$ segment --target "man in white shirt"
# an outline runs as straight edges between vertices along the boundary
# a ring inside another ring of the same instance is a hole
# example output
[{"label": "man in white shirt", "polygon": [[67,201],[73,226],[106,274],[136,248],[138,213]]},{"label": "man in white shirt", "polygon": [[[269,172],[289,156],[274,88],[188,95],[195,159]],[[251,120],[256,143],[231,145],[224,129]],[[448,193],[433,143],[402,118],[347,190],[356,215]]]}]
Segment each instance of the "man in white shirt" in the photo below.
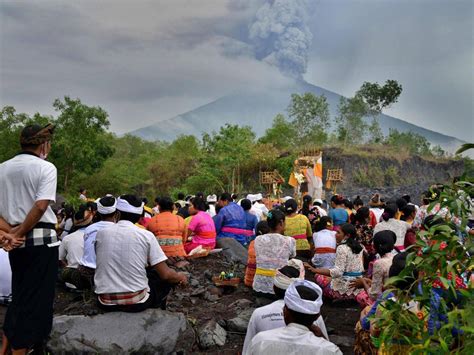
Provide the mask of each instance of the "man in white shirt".
[{"label": "man in white shirt", "polygon": [[97,201],[97,214],[99,221],[87,227],[84,232],[83,241],[84,244],[83,255],[79,263],[77,270],[79,274],[78,285],[74,285],[81,289],[88,289],[92,288],[96,265],[96,256],[95,245],[97,232],[101,230],[114,225],[118,216],[116,209],[117,201],[112,195],[107,195]]},{"label": "man in white shirt", "polygon": [[284,301],[285,305],[283,311],[286,326],[258,333],[252,340],[248,354],[263,355],[276,355],[299,354],[303,355],[324,354],[342,354],[338,347],[324,338],[319,330],[313,324],[319,316],[320,309],[322,304],[322,290],[315,284],[309,281],[303,280],[296,280],[290,285],[285,293]]},{"label": "man in white shirt", "polygon": [[166,308],[166,298],[173,285],[187,285],[187,275],[176,272],[168,267],[166,263],[167,258],[152,233],[136,226],[143,212],[143,202],[134,195],[124,195],[117,199],[117,209],[120,213],[120,220],[114,225],[99,231],[96,237],[96,270],[94,278],[95,292],[98,296],[98,306],[107,311],[138,312],[153,307]]},{"label": "man in white shirt", "polygon": [[[41,346],[51,331],[53,314],[53,305],[58,266],[58,241],[55,229],[57,217],[49,205],[56,200],[57,171],[55,166],[45,160],[51,149],[51,141],[54,129],[53,125],[49,124],[43,127],[39,125],[31,125],[24,128],[20,135],[21,153],[0,165],[0,215],[2,230],[7,233],[6,238],[12,240],[26,237],[23,245],[9,252],[10,265],[12,270],[12,300],[5,317],[2,351],[6,351],[9,345],[16,353],[25,353],[34,346]],[[14,245],[11,241],[6,247],[10,250]]]},{"label": "man in white shirt", "polygon": [[217,196],[214,194],[207,196],[208,209],[207,212],[211,217],[214,217],[216,214],[216,210]]},{"label": "man in white shirt", "polygon": [[[277,271],[274,281],[274,289],[275,295],[278,300],[268,305],[256,309],[251,316],[248,326],[243,348],[243,355],[249,354],[251,341],[260,332],[278,328],[285,327],[285,323],[283,315],[283,309],[285,305],[284,301],[285,291],[293,281],[301,279],[300,271],[296,268],[292,266],[285,266]],[[323,318],[320,315],[314,323],[314,325],[318,327],[325,338],[329,339]]]},{"label": "man in white shirt", "polygon": [[322,207],[323,205],[323,201],[320,199],[315,199],[313,203],[314,207],[316,207],[318,211],[320,216],[323,217],[323,216],[327,216],[327,211]]},{"label": "man in white shirt", "polygon": [[77,269],[83,256],[84,244],[84,234],[86,229],[92,222],[93,214],[84,209],[80,209],[74,216],[74,226],[75,232],[69,234],[63,239],[59,249],[59,259],[63,268],[60,275],[60,279],[68,286],[72,285],[77,288],[82,289],[80,279],[80,275]]}]

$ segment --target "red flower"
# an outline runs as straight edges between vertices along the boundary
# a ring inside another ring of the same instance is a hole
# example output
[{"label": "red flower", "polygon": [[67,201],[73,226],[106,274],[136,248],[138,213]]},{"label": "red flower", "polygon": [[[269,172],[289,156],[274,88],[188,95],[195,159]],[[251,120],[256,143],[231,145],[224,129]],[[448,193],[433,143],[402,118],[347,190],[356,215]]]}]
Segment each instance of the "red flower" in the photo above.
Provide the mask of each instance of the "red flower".
[{"label": "red flower", "polygon": [[440,249],[440,251],[443,250],[448,246],[446,242],[442,241],[444,242],[441,242],[440,247],[439,251]]}]

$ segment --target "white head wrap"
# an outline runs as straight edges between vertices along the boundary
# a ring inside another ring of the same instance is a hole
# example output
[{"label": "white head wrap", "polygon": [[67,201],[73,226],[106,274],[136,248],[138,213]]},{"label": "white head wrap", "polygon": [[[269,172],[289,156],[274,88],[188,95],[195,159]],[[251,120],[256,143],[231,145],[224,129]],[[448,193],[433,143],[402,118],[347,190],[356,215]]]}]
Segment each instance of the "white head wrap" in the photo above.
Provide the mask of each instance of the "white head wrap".
[{"label": "white head wrap", "polygon": [[300,275],[296,278],[291,278],[285,275],[278,270],[277,269],[276,274],[274,278],[274,283],[273,281],[274,286],[280,289],[285,290],[289,287],[291,283],[295,281],[300,279],[304,279],[305,274],[303,262],[301,260],[295,259],[290,259],[289,263],[288,261],[288,266],[290,266],[294,268],[299,271]]},{"label": "white head wrap", "polygon": [[304,265],[302,261],[298,259],[290,259],[288,262],[288,266],[294,267],[294,268],[299,270],[300,274],[299,278],[302,279],[306,278],[305,277],[305,270]]},{"label": "white head wrap", "polygon": [[[323,303],[322,296],[322,291],[320,287],[314,283],[306,280],[296,280],[289,286],[285,293],[284,301],[287,308],[298,313],[309,314],[315,315],[320,313],[320,310]],[[298,286],[304,286],[309,288],[313,290],[318,294],[318,298],[314,301],[306,300],[301,298],[296,288]]]},{"label": "white head wrap", "polygon": [[[117,199],[114,198],[114,204],[111,206],[104,206],[100,203],[100,199],[97,200],[97,209],[98,213],[102,215],[106,215],[111,214],[115,212],[117,208]],[[111,197],[113,196],[106,195],[106,197]]]},{"label": "white head wrap", "polygon": [[249,200],[253,203],[253,202],[257,201],[257,195],[253,194],[249,194],[245,197]]},{"label": "white head wrap", "polygon": [[217,202],[217,196],[214,194],[207,196],[207,201],[208,203]]},{"label": "white head wrap", "polygon": [[294,197],[286,196],[280,199],[283,201],[281,202],[285,202],[293,198]]},{"label": "white head wrap", "polygon": [[127,201],[118,197],[116,203],[116,209],[123,212],[127,212],[129,213],[141,215],[143,212],[144,203],[142,202],[140,207],[137,207],[133,206]]}]

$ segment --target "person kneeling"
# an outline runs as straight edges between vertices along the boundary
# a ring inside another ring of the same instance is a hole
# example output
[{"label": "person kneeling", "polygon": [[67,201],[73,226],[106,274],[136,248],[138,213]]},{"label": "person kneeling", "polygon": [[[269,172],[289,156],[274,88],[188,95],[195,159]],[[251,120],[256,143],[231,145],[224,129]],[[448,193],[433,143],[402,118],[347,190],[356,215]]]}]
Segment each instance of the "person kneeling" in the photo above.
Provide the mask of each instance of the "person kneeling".
[{"label": "person kneeling", "polygon": [[252,340],[249,353],[262,355],[269,354],[273,355],[284,354],[342,354],[338,347],[324,338],[319,328],[313,324],[319,316],[320,310],[322,303],[322,291],[320,287],[313,283],[305,280],[297,280],[290,285],[285,293],[284,300],[285,304],[283,311],[286,327],[269,330],[258,333]]},{"label": "person kneeling", "polygon": [[97,266],[94,278],[99,307],[107,311],[139,312],[149,308],[166,308],[166,297],[174,285],[187,285],[187,278],[184,274],[176,272],[168,267],[166,263],[167,258],[158,243],[154,235],[149,231],[139,228],[135,225],[143,213],[143,202],[134,195],[124,195],[117,199],[117,210],[121,213],[117,224],[99,231],[96,238],[96,248]]}]

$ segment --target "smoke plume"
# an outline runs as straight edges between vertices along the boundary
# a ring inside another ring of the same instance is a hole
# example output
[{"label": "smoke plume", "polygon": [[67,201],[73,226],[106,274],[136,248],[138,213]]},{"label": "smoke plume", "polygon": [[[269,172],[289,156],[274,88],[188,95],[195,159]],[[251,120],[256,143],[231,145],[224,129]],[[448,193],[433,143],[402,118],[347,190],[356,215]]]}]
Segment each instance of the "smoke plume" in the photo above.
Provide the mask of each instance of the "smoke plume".
[{"label": "smoke plume", "polygon": [[255,50],[257,59],[265,61],[279,67],[282,72],[293,77],[300,78],[307,68],[308,53],[312,38],[312,35],[306,23],[307,16],[309,11],[309,2],[306,0],[267,0],[260,9],[256,12],[256,20],[250,27],[250,38],[255,46]]}]

